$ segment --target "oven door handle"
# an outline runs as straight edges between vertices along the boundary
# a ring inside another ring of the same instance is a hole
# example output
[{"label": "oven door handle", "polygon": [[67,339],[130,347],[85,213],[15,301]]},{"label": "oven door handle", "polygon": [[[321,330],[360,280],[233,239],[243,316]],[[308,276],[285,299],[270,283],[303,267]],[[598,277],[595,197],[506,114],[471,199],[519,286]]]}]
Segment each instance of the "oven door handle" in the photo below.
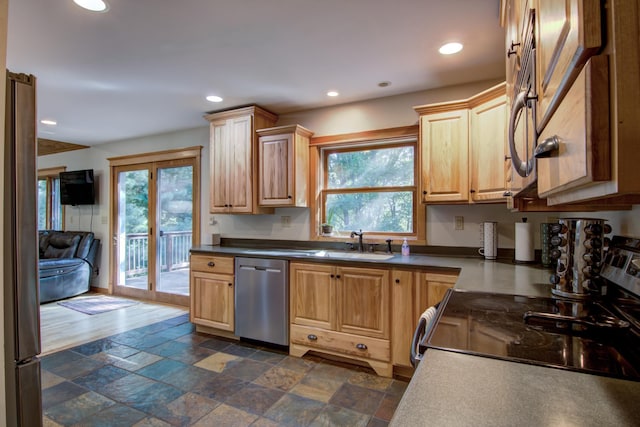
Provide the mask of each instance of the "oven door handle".
[{"label": "oven door handle", "polygon": [[509,147],[512,164],[516,172],[523,177],[527,177],[533,171],[535,159],[532,157],[526,161],[522,160],[517,152],[515,145],[515,126],[516,120],[521,110],[528,107],[527,102],[531,99],[528,94],[528,91],[520,91],[514,99],[509,120],[508,137]]},{"label": "oven door handle", "polygon": [[426,330],[427,322],[426,318],[420,317],[418,325],[414,332],[412,341],[411,346],[410,357],[410,361],[411,365],[415,368],[420,360],[422,360],[422,354],[419,353],[419,345],[423,338]]}]

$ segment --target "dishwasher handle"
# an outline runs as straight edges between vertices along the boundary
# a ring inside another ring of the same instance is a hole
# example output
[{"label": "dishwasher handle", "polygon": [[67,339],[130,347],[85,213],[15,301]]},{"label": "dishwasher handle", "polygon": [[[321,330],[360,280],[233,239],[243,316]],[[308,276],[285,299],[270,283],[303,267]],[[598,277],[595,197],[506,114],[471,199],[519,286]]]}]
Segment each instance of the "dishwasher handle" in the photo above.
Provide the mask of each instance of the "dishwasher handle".
[{"label": "dishwasher handle", "polygon": [[257,271],[261,271],[271,273],[281,273],[282,271],[283,270],[273,268],[258,266],[248,266],[242,265],[238,268],[241,270]]}]

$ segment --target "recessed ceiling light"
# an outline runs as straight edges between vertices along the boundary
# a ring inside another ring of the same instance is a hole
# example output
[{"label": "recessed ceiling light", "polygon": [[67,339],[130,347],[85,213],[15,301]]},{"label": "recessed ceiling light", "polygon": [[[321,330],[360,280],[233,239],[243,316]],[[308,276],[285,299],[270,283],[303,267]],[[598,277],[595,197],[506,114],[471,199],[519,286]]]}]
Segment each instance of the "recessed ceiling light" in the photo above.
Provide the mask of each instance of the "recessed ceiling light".
[{"label": "recessed ceiling light", "polygon": [[77,5],[85,9],[96,12],[102,12],[107,11],[108,7],[107,3],[103,0],[73,0]]},{"label": "recessed ceiling light", "polygon": [[53,126],[57,125],[57,122],[53,120],[45,119],[44,119],[39,122],[45,125],[48,125]]},{"label": "recessed ceiling light", "polygon": [[328,93],[327,91],[327,96],[332,97],[336,97],[340,94],[336,91],[329,91]]},{"label": "recessed ceiling light", "polygon": [[377,84],[379,85],[377,86],[382,87],[387,87],[391,85],[391,82],[389,81],[383,81]]},{"label": "recessed ceiling light", "polygon": [[212,102],[218,103],[223,101],[223,98],[213,95],[209,95],[211,96],[207,96],[206,99],[207,101]]},{"label": "recessed ceiling light", "polygon": [[439,52],[444,55],[448,55],[453,54],[460,52],[463,48],[463,44],[455,42],[445,44],[439,48]]}]

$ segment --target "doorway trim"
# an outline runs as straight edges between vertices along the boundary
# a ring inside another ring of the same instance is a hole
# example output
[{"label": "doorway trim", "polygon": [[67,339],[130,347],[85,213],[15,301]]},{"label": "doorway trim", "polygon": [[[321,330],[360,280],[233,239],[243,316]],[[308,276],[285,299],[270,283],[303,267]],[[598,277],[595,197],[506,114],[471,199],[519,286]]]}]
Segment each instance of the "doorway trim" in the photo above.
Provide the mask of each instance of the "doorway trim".
[{"label": "doorway trim", "polygon": [[[109,199],[110,203],[109,216],[109,273],[108,286],[109,294],[114,294],[117,263],[116,245],[114,239],[116,232],[115,228],[118,221],[117,203],[115,203],[115,199],[117,190],[117,177],[115,171],[118,166],[132,166],[145,163],[159,162],[183,159],[193,159],[193,202],[194,208],[192,214],[193,227],[192,246],[200,245],[201,192],[201,156],[202,146],[193,146],[179,149],[128,155],[108,158],[110,171],[110,190]],[[173,302],[160,299],[154,299],[154,301],[161,302]]]}]

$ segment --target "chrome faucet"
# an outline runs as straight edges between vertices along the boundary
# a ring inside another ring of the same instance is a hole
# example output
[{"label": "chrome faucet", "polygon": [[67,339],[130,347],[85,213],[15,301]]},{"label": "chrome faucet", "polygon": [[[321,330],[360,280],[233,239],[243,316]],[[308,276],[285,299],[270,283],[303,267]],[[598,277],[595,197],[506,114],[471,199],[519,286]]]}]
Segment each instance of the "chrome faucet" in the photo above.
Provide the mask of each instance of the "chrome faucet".
[{"label": "chrome faucet", "polygon": [[359,237],[358,248],[358,252],[362,253],[364,252],[363,237],[363,233],[361,229],[360,230],[359,232],[353,231],[351,233],[350,237],[353,238],[357,236]]}]

